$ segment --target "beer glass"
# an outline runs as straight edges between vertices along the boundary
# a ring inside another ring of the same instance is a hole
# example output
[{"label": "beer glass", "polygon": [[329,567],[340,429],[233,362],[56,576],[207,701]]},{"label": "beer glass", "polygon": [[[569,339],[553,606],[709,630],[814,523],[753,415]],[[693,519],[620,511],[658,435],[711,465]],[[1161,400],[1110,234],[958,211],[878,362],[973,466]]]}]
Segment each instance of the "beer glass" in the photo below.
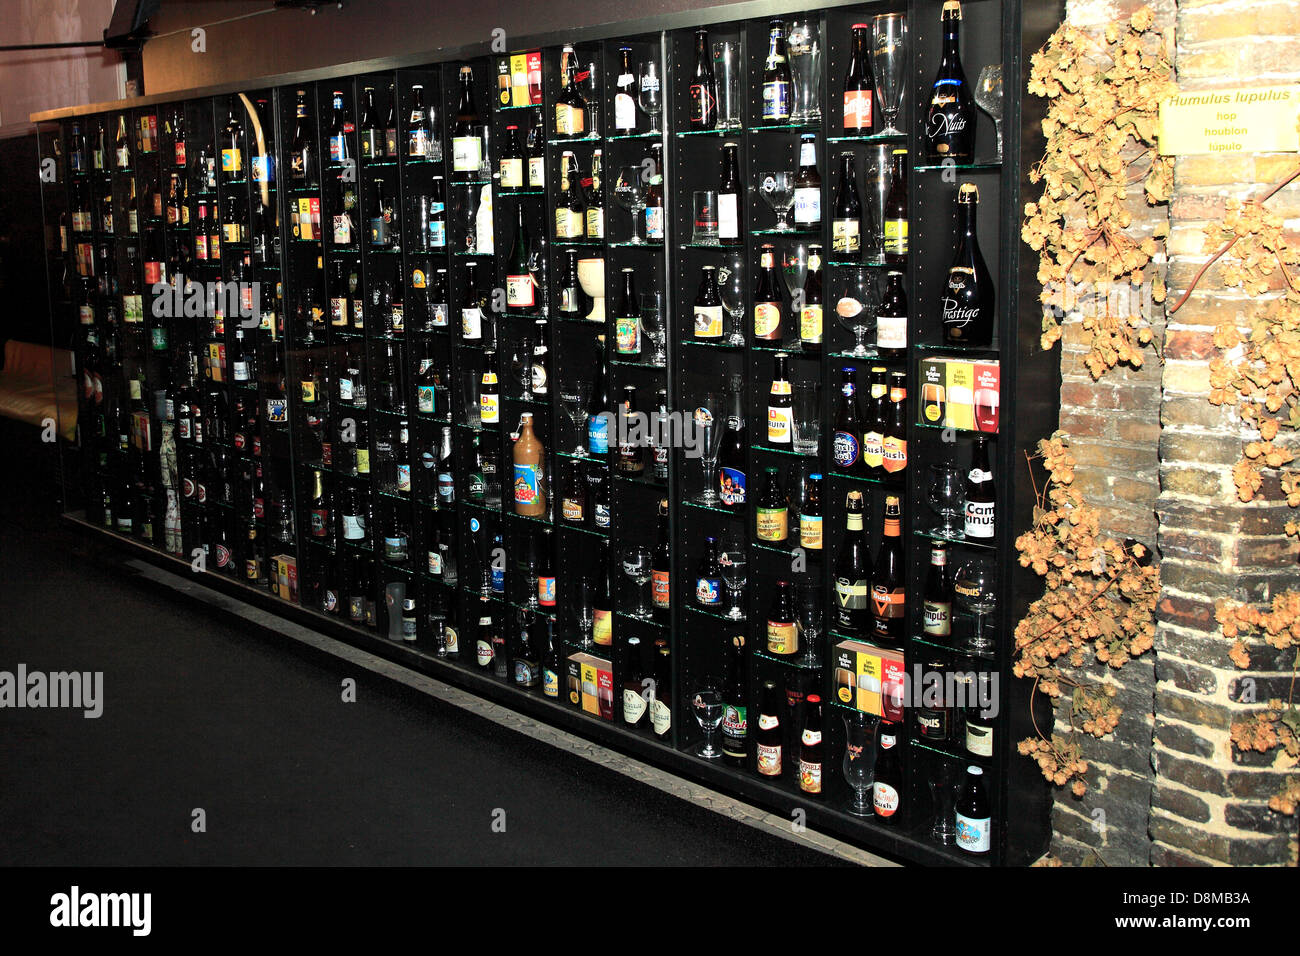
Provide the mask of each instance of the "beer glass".
[{"label": "beer glass", "polygon": [[720,266],[717,274],[719,293],[726,313],[728,329],[724,343],[730,346],[743,347],[746,343],[744,331],[746,282],[743,255],[732,254]]},{"label": "beer glass", "polygon": [[470,427],[477,430],[481,427],[481,405],[479,392],[481,377],[481,371],[461,369],[460,373],[462,388],[462,393],[466,415],[466,424]]},{"label": "beer glass", "polygon": [[718,128],[735,130],[742,129],[741,111],[740,82],[742,72],[739,43],[730,39],[713,43],[714,70],[718,95]]},{"label": "beer glass", "polygon": [[666,363],[666,322],[663,305],[663,293],[642,293],[639,298],[640,304],[640,319],[642,331],[652,346],[647,364],[662,368]]},{"label": "beer glass", "polygon": [[632,234],[628,242],[639,245],[645,243],[640,234],[640,224],[643,218],[642,214],[646,206],[645,189],[642,166],[624,166],[620,170],[614,184],[613,193],[616,202],[632,216]]},{"label": "beer glass", "polygon": [[721,392],[709,392],[693,413],[692,424],[701,440],[699,453],[704,475],[703,489],[698,500],[703,505],[715,507],[720,503],[720,497],[716,484],[716,472],[721,443],[726,430],[725,397]]},{"label": "beer glass", "polygon": [[973,97],[976,104],[994,120],[996,133],[996,160],[1001,161],[1003,152],[1002,147],[1002,116],[1003,80],[1001,64],[991,64],[983,67],[975,84]]},{"label": "beer glass", "polygon": [[822,55],[819,26],[816,20],[800,18],[791,22],[787,43],[790,67],[793,81],[793,109],[790,120],[795,124],[811,124],[820,121],[821,117],[819,80]]},{"label": "beer glass", "polygon": [[823,632],[824,616],[821,598],[821,586],[814,584],[801,584],[798,590],[799,601],[797,615],[797,622],[801,653],[796,663],[809,667],[819,667],[821,662],[821,644]]},{"label": "beer glass", "polygon": [[799,383],[794,386],[793,405],[793,450],[800,454],[814,456],[818,453],[821,425],[819,387],[814,383]]},{"label": "beer glass", "polygon": [[692,699],[692,709],[696,719],[705,735],[705,742],[696,749],[696,754],[705,759],[716,759],[722,757],[722,751],[714,747],[713,740],[724,716],[724,702],[721,693],[711,687],[698,690]]},{"label": "beer glass", "polygon": [[845,354],[857,358],[871,358],[875,354],[866,344],[866,335],[875,328],[874,308],[876,291],[870,270],[864,267],[842,268],[831,287],[836,321],[844,328],[853,334],[855,341],[853,349]]},{"label": "beer glass", "polygon": [[781,232],[793,231],[788,219],[794,200],[794,173],[788,170],[759,171],[759,190],[764,199],[773,210],[777,217],[775,230]]},{"label": "beer glass", "polygon": [[906,59],[903,45],[907,32],[904,14],[892,13],[874,16],[871,46],[872,70],[886,126],[880,131],[881,135],[903,135],[897,124],[903,91],[903,75]]},{"label": "beer glass", "polygon": [[809,257],[808,245],[803,243],[794,243],[782,250],[781,265],[781,274],[789,296],[793,299],[805,284],[808,269]]},{"label": "beer glass", "polygon": [[732,620],[743,620],[745,616],[741,601],[747,580],[746,576],[747,556],[743,536],[734,531],[727,531],[722,537],[719,557],[724,583],[728,591],[729,607],[724,616]]},{"label": "beer glass", "polygon": [[559,395],[561,408],[574,427],[576,444],[570,453],[578,457],[587,457],[587,447],[588,403],[592,386],[590,381],[576,380],[560,390]]},{"label": "beer glass", "polygon": [[622,569],[632,585],[634,599],[631,607],[627,613],[633,617],[646,620],[651,619],[653,613],[645,598],[646,584],[650,581],[652,570],[652,556],[645,547],[638,545],[630,545],[624,548],[622,559]]},{"label": "beer glass", "polygon": [[865,197],[871,213],[871,235],[862,237],[864,255],[873,260],[878,260],[883,256],[884,242],[884,207],[891,184],[891,168],[892,144],[873,143],[867,146],[866,163]]},{"label": "beer glass", "polygon": [[930,507],[940,518],[940,524],[935,529],[935,533],[949,539],[960,539],[964,537],[964,530],[959,523],[964,514],[965,500],[965,480],[961,471],[951,464],[936,463],[929,466],[929,475],[930,479],[927,496]]},{"label": "beer glass", "polygon": [[717,190],[697,190],[693,192],[693,222],[692,243],[699,245],[717,246],[719,241],[718,198]]},{"label": "beer glass", "polygon": [[956,763],[936,754],[927,754],[927,760],[931,765],[927,778],[930,791],[934,818],[930,833],[930,838],[941,845],[950,846],[956,843],[956,829],[954,808],[958,773]]},{"label": "beer glass", "polygon": [[872,816],[874,812],[870,794],[874,783],[874,767],[876,756],[875,736],[878,725],[878,719],[863,712],[854,710],[843,715],[846,733],[845,751],[842,766],[842,773],[853,793],[848,809],[851,814],[862,817]]},{"label": "beer glass", "polygon": [[647,135],[659,135],[661,131],[657,128],[659,114],[662,112],[663,106],[659,65],[657,61],[649,60],[640,62],[639,73],[638,105],[651,119],[651,129],[647,131]]},{"label": "beer glass", "polygon": [[975,617],[973,630],[966,644],[968,651],[979,654],[991,652],[995,646],[993,640],[985,634],[984,618],[997,607],[997,576],[995,567],[987,557],[976,556],[967,559],[957,572],[954,579],[954,595]]}]

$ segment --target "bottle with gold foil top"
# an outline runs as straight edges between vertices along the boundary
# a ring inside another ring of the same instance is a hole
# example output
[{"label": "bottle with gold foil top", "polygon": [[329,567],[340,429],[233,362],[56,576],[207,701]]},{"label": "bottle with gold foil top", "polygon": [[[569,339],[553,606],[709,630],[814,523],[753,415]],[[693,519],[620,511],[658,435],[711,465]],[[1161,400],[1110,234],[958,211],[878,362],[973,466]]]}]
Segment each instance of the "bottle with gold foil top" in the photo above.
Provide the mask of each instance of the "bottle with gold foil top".
[{"label": "bottle with gold foil top", "polygon": [[764,470],[764,482],[756,503],[756,535],[759,540],[770,542],[784,542],[788,539],[789,512],[788,501],[780,485],[778,469],[774,467],[769,467]]},{"label": "bottle with gold foil top", "polygon": [[902,477],[900,473],[908,466],[908,448],[906,425],[906,377],[904,372],[890,372],[890,380],[888,413],[883,433],[883,469],[887,474]]},{"label": "bottle with gold foil top", "polygon": [[928,163],[966,164],[973,162],[975,121],[975,107],[960,59],[959,34],[962,12],[959,0],[944,0],[941,16],[943,35],[941,61],[933,85],[923,133]]},{"label": "bottle with gold foil top", "polygon": [[790,582],[782,580],[776,583],[776,588],[766,618],[766,646],[767,652],[775,655],[788,656],[796,654],[799,650],[797,619]]},{"label": "bottle with gold foil top", "polygon": [[878,476],[883,469],[884,459],[884,432],[888,419],[888,400],[887,369],[881,366],[873,366],[869,373],[867,405],[863,422],[862,455],[862,463],[869,475]]},{"label": "bottle with gold foil top", "polygon": [[824,330],[822,263],[822,249],[820,245],[813,244],[809,246],[807,273],[803,289],[803,299],[800,309],[800,345],[805,353],[821,353]]},{"label": "bottle with gold foil top", "polygon": [[767,342],[780,342],[783,336],[782,315],[782,300],[777,281],[775,266],[775,251],[772,244],[766,243],[761,246],[759,273],[754,293],[754,336],[756,340]]},{"label": "bottle with gold foil top", "polygon": [[906,594],[905,589],[906,573],[901,536],[901,504],[898,495],[888,495],[886,499],[882,542],[873,566],[871,585],[872,636],[877,640],[899,643],[903,640],[906,615]]}]

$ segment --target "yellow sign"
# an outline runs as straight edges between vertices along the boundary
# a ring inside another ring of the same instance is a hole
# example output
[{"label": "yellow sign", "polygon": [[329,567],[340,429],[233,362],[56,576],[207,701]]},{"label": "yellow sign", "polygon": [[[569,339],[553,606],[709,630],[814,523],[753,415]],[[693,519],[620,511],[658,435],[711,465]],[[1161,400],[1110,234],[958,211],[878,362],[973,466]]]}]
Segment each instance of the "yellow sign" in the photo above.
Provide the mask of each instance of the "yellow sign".
[{"label": "yellow sign", "polygon": [[1159,150],[1162,155],[1220,154],[1300,151],[1300,133],[1297,129],[1297,118],[1300,113],[1300,85],[1282,85],[1185,92],[1162,102],[1159,112]]}]

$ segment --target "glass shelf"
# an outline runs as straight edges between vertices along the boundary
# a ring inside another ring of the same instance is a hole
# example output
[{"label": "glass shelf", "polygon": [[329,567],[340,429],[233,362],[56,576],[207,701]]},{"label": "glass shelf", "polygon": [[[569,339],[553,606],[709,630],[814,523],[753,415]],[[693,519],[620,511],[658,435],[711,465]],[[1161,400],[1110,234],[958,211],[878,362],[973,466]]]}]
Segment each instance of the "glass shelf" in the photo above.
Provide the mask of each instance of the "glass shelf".
[{"label": "glass shelf", "polygon": [[742,618],[738,619],[729,618],[724,614],[720,612],[707,609],[692,602],[684,605],[684,609],[698,615],[742,627],[746,624],[746,620]]},{"label": "glass shelf", "polygon": [[939,171],[951,169],[956,171],[971,172],[992,171],[1001,169],[1003,163],[999,160],[991,161],[975,162],[966,164],[940,163],[917,165],[912,168],[916,172],[922,172]]},{"label": "glass shelf", "polygon": [[755,648],[752,652],[753,656],[779,665],[801,670],[815,671],[820,670],[822,665],[816,662],[807,662],[801,654],[791,655],[789,657],[771,654],[765,651],[760,651]]},{"label": "glass shelf", "polygon": [[804,123],[764,124],[751,127],[747,130],[752,133],[780,132],[813,131],[820,129],[820,123],[802,122]]},{"label": "glass shelf", "polygon": [[995,345],[975,347],[924,343],[914,343],[912,347],[920,351],[937,352],[945,352],[957,355],[996,358],[1000,357],[1000,349]]},{"label": "glass shelf", "polygon": [[510,517],[518,520],[525,521],[550,527],[553,526],[553,522],[544,516],[535,516],[518,514],[512,508],[509,510],[503,510],[502,513]]},{"label": "glass shelf", "polygon": [[953,655],[977,658],[984,661],[995,662],[996,654],[992,651],[975,651],[968,649],[960,639],[955,641],[951,638],[943,639],[922,634],[911,636],[910,642],[939,650]]},{"label": "glass shelf", "polygon": [[623,133],[606,137],[607,140],[612,141],[643,140],[657,140],[662,138],[663,132],[646,132],[644,133]]},{"label": "glass shelf", "polygon": [[611,359],[609,364],[621,367],[646,369],[658,372],[666,371],[666,365],[659,365],[631,360],[617,359]]},{"label": "glass shelf", "polygon": [[822,236],[821,228],[812,229],[802,228],[793,228],[786,230],[779,230],[775,228],[751,229],[751,235],[795,238],[804,239],[816,239]]},{"label": "glass shelf", "polygon": [[639,617],[623,611],[616,610],[614,613],[617,618],[623,619],[637,624],[651,626],[663,630],[669,629],[669,625],[663,622],[648,618]]},{"label": "glass shelf", "polygon": [[746,348],[743,344],[739,345],[731,345],[721,341],[716,341],[696,339],[683,339],[679,341],[682,346],[709,348],[736,351],[742,351]]},{"label": "glass shelf", "polygon": [[744,129],[738,128],[736,129],[710,129],[678,131],[674,134],[677,138],[698,137],[721,137],[734,136],[738,137],[744,134]]},{"label": "glass shelf", "polygon": [[554,527],[558,529],[563,529],[606,539],[610,538],[607,530],[591,528],[581,525],[560,521],[555,523]]},{"label": "glass shelf", "polygon": [[608,243],[609,248],[624,248],[654,250],[658,250],[663,249],[664,245],[663,241],[650,240],[639,242],[634,242],[627,240]]},{"label": "glass shelf", "polygon": [[948,431],[952,431],[961,436],[983,436],[990,439],[998,438],[998,432],[986,432],[973,429],[959,428],[941,424],[935,424],[924,422],[915,422],[916,427],[928,430],[941,432]]},{"label": "glass shelf", "polygon": [[880,133],[872,134],[845,134],[826,137],[826,143],[864,143],[881,142],[902,141],[906,139],[906,134],[901,132],[884,134]]},{"label": "glass shelf", "polygon": [[609,461],[607,456],[595,455],[590,453],[584,454],[580,454],[570,451],[555,451],[554,454],[561,458],[579,461],[586,461],[608,467]]},{"label": "glass shelf", "polygon": [[558,238],[552,240],[553,244],[557,246],[579,246],[596,247],[605,245],[604,240],[592,239],[578,239]]},{"label": "glass shelf", "polygon": [[711,250],[724,253],[744,253],[744,246],[742,242],[730,243],[715,242],[711,243],[697,242],[689,242],[679,243],[678,248],[683,250],[690,249],[694,249]]},{"label": "glass shelf", "polygon": [[547,138],[547,144],[553,146],[561,146],[573,144],[590,144],[599,142],[604,138],[596,134],[590,134],[580,137]]},{"label": "glass shelf", "polygon": [[740,511],[736,511],[720,506],[706,505],[696,500],[692,500],[688,499],[681,502],[684,507],[720,514],[728,517],[737,518],[743,517],[746,512]]},{"label": "glass shelf", "polygon": [[902,267],[893,266],[885,261],[883,257],[872,257],[874,258],[857,260],[832,258],[826,261],[826,265],[836,268],[856,268],[860,267],[873,268],[893,267],[901,271]]},{"label": "glass shelf", "polygon": [[500,188],[495,196],[498,198],[506,198],[530,196],[540,196],[545,194],[545,190],[541,189],[516,189]]},{"label": "glass shelf", "polygon": [[816,461],[819,457],[819,453],[806,454],[793,450],[793,448],[780,448],[763,444],[757,443],[750,446],[752,451],[777,454],[810,461]]},{"label": "glass shelf", "polygon": [[832,471],[828,474],[833,478],[841,479],[865,484],[882,485],[894,484],[879,477],[871,476],[871,477],[859,474],[850,474],[834,471]]}]

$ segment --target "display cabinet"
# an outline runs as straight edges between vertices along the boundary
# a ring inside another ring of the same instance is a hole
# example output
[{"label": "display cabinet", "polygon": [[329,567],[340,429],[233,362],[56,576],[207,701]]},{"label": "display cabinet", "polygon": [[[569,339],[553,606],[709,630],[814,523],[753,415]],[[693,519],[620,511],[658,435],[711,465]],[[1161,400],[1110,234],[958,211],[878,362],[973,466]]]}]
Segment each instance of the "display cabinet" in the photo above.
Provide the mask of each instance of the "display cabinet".
[{"label": "display cabinet", "polygon": [[[950,3],[916,1],[819,5],[757,3],[517,40],[505,55],[481,47],[296,75],[39,115],[52,320],[55,344],[76,349],[80,390],[78,441],[62,446],[68,520],[136,552],[356,644],[893,857],[923,863],[1026,864],[1045,850],[1048,798],[1039,773],[1014,750],[1031,725],[1029,689],[1011,676],[1012,631],[1036,587],[1013,551],[1036,503],[1024,453],[1055,428],[1057,372],[1040,350],[1034,269],[1017,236],[1038,121],[1021,95],[1029,55],[1059,20],[1059,5],[970,0],[961,6],[959,57],[984,109],[973,110],[974,156],[935,157],[930,110]],[[885,726],[898,741],[880,770],[898,790],[897,813],[854,815],[847,735],[865,733],[868,766]],[[979,767],[992,828],[988,852],[973,853],[941,837],[970,766]],[[968,344],[948,333],[967,281],[994,287],[992,338]],[[738,762],[701,758],[704,729],[725,716],[733,750],[737,702],[748,706],[748,741]],[[820,793],[800,773],[801,738],[816,695],[821,700]],[[783,773],[761,773],[756,746],[760,709],[780,719],[762,745],[783,747]],[[869,569],[847,564],[849,495],[860,502]],[[965,708],[922,695],[933,679],[946,689],[987,689],[993,706]],[[873,72],[867,111],[845,90],[858,42]],[[970,223],[988,270],[954,271]],[[948,635],[925,608],[954,600]],[[929,583],[936,544],[954,581]]]}]

